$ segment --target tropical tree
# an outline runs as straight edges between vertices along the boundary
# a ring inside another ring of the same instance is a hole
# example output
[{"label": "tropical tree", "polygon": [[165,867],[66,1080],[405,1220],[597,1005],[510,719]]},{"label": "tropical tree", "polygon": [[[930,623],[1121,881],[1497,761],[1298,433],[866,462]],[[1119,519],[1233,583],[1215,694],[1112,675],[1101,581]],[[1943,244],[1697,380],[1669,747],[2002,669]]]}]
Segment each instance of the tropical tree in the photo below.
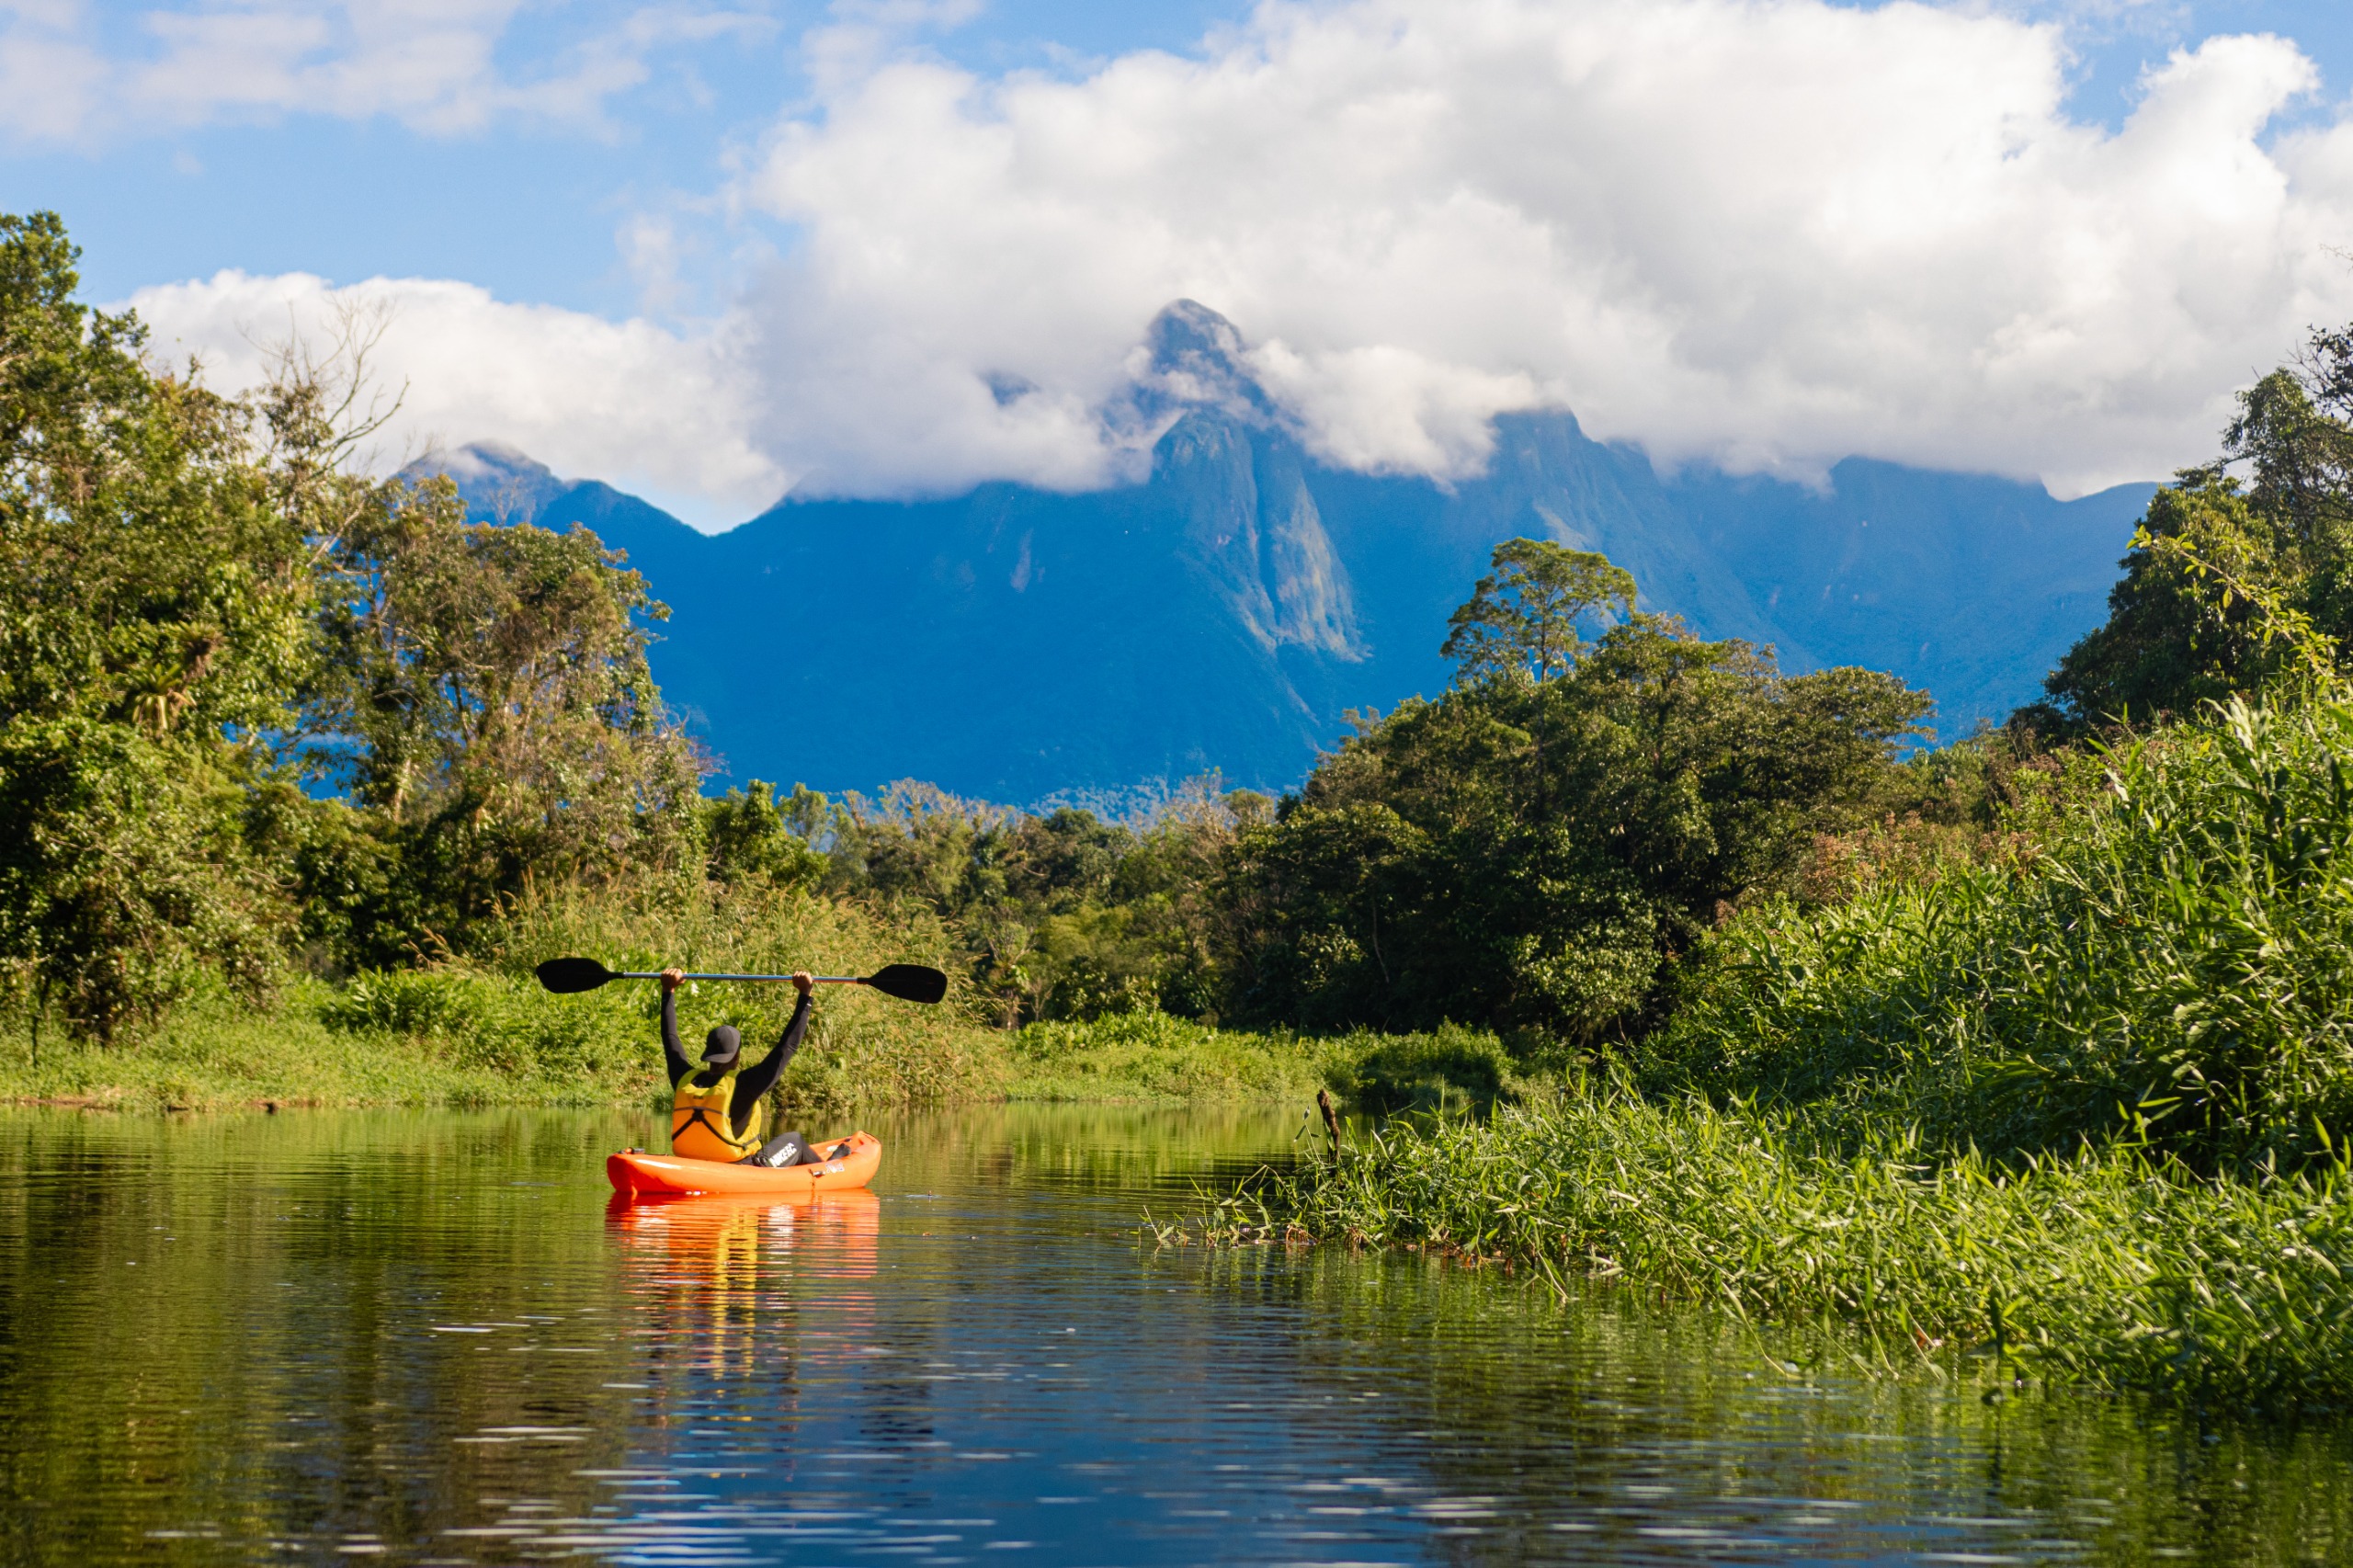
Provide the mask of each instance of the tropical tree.
[{"label": "tropical tree", "polygon": [[2288,620],[2343,647],[2353,634],[2353,329],[2314,334],[2302,365],[2275,370],[2242,394],[2217,462],[2183,472],[2154,496],[2110,595],[2109,619],[2069,650],[2045,684],[2052,701],[2025,714],[2042,727],[2066,732],[2094,724],[2190,713],[2203,704],[2260,690],[2306,662],[2279,630]]},{"label": "tropical tree", "polygon": [[593,533],[471,522],[452,484],[438,478],[415,486],[392,480],[373,486],[324,546],[327,584],[321,620],[325,656],[303,718],[314,764],[379,817],[411,873],[399,925],[425,921],[438,935],[493,912],[531,879],[554,881],[614,874],[630,866],[682,866],[692,837],[699,767],[683,737],[666,721],[645,658],[651,625],[667,613]]},{"label": "tropical tree", "polygon": [[75,301],[77,255],[55,215],[0,216],[0,807],[11,830],[0,838],[0,960],[79,1026],[108,1039],[130,1014],[156,1015],[208,960],[249,983],[267,977],[272,931],[285,913],[277,879],[248,852],[241,827],[246,789],[276,766],[267,737],[285,722],[312,655],[313,553],[301,529],[277,508],[248,453],[246,411],[181,375],[151,369],[137,320],[92,311]]},{"label": "tropical tree", "polygon": [[[1456,615],[1448,645],[1461,676],[1444,696],[1365,720],[1267,824],[1241,835],[1233,879],[1236,908],[1250,913],[1228,960],[1237,1006],[1256,1016],[1328,1027],[1429,1028],[1451,1018],[1590,1042],[1640,1029],[1658,1014],[1668,964],[1737,901],[1792,879],[1814,835],[1843,824],[1871,794],[1928,703],[1893,677],[1854,669],[1785,677],[1767,653],[1738,642],[1702,642],[1671,619],[1633,611],[1631,579],[1605,561],[1521,540],[1496,551],[1497,570]],[[1624,618],[1590,643],[1573,624],[1598,608]]]},{"label": "tropical tree", "polygon": [[1476,582],[1472,598],[1453,612],[1440,655],[1456,662],[1461,680],[1510,676],[1540,685],[1565,672],[1574,663],[1582,643],[1580,626],[1603,614],[1624,618],[1633,612],[1637,587],[1631,575],[1598,553],[1572,551],[1552,541],[1517,538],[1497,546],[1491,556],[1492,572]]},{"label": "tropical tree", "polygon": [[[390,410],[367,392],[368,321],[341,322],[319,358],[290,346],[267,388],[235,401],[149,361],[140,324],[77,302],[76,255],[54,214],[0,218],[0,962],[36,1003],[103,1040],[131,1017],[155,1017],[206,969],[258,990],[298,938],[325,944],[335,960],[392,959],[453,942],[535,879],[556,881],[687,866],[695,839],[696,758],[663,714],[644,652],[662,608],[593,535],[470,524],[446,482],[417,486],[369,477],[363,446]],[[302,768],[347,788],[343,800],[314,800],[299,787]]]}]

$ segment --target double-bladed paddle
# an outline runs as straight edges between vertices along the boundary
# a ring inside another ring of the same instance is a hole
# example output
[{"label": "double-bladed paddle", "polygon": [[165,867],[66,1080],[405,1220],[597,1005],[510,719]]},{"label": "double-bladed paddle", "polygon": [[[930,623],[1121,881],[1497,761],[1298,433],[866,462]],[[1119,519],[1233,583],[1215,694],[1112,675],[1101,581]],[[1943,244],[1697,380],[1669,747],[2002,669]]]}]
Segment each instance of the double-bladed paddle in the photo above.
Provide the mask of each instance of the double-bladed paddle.
[{"label": "double-bladed paddle", "polygon": [[[938,969],[909,964],[891,964],[868,976],[813,976],[813,983],[865,985],[897,998],[923,1004],[936,1004],[945,996],[949,977]],[[592,958],[568,957],[550,960],[537,966],[537,977],[546,990],[559,994],[591,991],[612,981],[660,979],[659,971],[611,971]],[[732,982],[787,982],[792,977],[779,974],[688,973],[681,977],[688,980]]]}]

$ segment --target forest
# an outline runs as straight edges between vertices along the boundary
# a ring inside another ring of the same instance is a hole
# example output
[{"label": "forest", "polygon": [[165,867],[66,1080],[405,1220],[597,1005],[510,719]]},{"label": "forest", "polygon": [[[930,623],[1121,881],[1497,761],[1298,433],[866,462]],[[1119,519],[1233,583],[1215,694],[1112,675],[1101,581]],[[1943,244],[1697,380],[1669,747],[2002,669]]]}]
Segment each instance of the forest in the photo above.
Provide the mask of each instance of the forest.
[{"label": "forest", "polygon": [[2125,741],[2168,754],[2221,703],[2330,683],[2347,619],[2346,519],[2353,502],[2353,335],[2317,334],[2307,360],[2248,392],[2219,459],[2157,494],[2103,626],[2084,639],[2010,725],[1938,750],[1916,747],[1931,697],[1866,669],[1784,674],[1768,649],[1706,640],[1638,606],[1638,584],[1602,557],[1526,538],[1505,543],[1440,635],[1457,677],[1442,693],[1369,714],[1281,801],[1199,779],[1137,821],[970,802],[914,780],[839,799],[760,782],[706,798],[707,759],[665,710],[646,661],[667,610],[590,532],[471,521],[450,483],[371,477],[361,460],[389,406],[367,381],[363,322],[332,343],[283,347],[267,385],[233,398],[151,358],[139,324],[78,301],[74,248],[54,215],[0,221],[0,800],[19,831],[0,850],[0,971],[24,1024],[127,1048],[200,994],[266,1006],[287,984],[508,961],[554,907],[705,918],[819,905],[950,958],[967,1017],[999,1028],[1144,1014],[1311,1034],[1485,1029],[1528,1062],[1636,1059],[1682,1009],[1716,1006],[1726,955],[1760,928],[1882,895],[2015,871],[2085,821]]}]

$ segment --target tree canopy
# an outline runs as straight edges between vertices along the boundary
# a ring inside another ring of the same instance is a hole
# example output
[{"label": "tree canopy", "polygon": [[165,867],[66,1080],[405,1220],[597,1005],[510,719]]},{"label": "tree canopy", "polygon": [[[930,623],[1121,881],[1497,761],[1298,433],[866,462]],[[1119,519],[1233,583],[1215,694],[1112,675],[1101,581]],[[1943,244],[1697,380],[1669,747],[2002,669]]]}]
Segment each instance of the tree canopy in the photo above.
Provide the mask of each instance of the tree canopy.
[{"label": "tree canopy", "polygon": [[2340,650],[2353,633],[2353,330],[2315,333],[2302,364],[2272,371],[2242,395],[2216,462],[2185,471],[2154,497],[2109,598],[2109,618],[2071,648],[2045,684],[2051,701],[2027,716],[2063,733],[2101,723],[2190,714],[2208,703],[2258,691],[2305,663],[2298,634],[2307,628]]},{"label": "tree canopy", "polygon": [[[1267,824],[1242,836],[1234,876],[1251,920],[1234,955],[1237,991],[1251,1012],[1318,1023],[1423,1028],[1451,1018],[1589,1040],[1640,1028],[1655,1006],[1663,968],[1738,899],[1791,879],[1813,835],[1842,823],[1870,793],[1930,704],[1893,677],[1855,668],[1785,676],[1768,653],[1736,641],[1703,642],[1673,619],[1633,611],[1633,580],[1604,559],[1518,539],[1495,551],[1495,571],[1456,614],[1447,647],[1461,663],[1453,689],[1365,721]],[[1624,618],[1589,644],[1570,629],[1576,616],[1608,607]]]},{"label": "tree canopy", "polygon": [[[251,990],[266,986],[298,938],[332,938],[353,959],[413,949],[496,906],[531,875],[572,877],[670,852],[690,829],[697,774],[691,755],[663,718],[643,651],[660,608],[590,533],[469,525],[450,486],[371,478],[352,462],[361,340],[321,364],[290,347],[271,384],[241,400],[206,389],[198,368],[153,365],[140,324],[77,302],[76,253],[55,215],[0,216],[0,809],[16,830],[0,842],[0,963],[77,1027],[108,1039],[127,1018],[156,1017],[208,967]],[[348,799],[313,799],[318,781],[348,785]]]}]

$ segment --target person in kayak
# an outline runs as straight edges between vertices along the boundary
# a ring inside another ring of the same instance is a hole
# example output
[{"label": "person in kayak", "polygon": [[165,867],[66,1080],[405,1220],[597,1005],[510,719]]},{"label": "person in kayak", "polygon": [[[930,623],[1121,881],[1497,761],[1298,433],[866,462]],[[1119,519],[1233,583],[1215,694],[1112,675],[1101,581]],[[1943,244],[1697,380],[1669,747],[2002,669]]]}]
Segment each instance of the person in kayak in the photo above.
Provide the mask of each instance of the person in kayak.
[{"label": "person in kayak", "polygon": [[673,1153],[683,1157],[775,1167],[824,1162],[829,1155],[812,1150],[800,1131],[788,1131],[764,1142],[767,1095],[803,1041],[812,1012],[812,977],[803,971],[789,977],[801,994],[779,1044],[756,1064],[740,1070],[741,1033],[732,1025],[720,1025],[709,1030],[699,1069],[686,1054],[676,1029],[675,993],[685,975],[674,967],[661,971],[663,1045],[673,1090]]}]

